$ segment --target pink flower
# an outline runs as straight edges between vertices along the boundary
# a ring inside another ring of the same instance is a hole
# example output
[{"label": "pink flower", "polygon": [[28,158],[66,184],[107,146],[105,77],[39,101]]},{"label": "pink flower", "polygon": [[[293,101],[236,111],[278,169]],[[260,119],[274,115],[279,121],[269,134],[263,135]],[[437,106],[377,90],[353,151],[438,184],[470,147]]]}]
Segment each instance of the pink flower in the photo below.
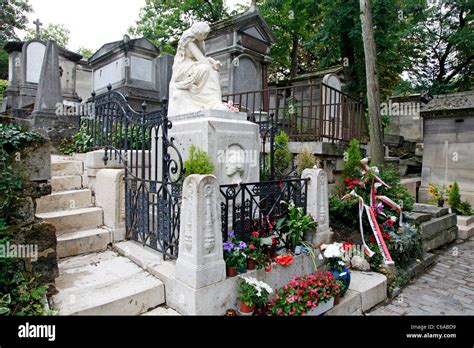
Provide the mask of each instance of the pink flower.
[{"label": "pink flower", "polygon": [[283,311],[284,310],[280,308],[279,310],[278,308],[277,314],[280,315],[281,315]]},{"label": "pink flower", "polygon": [[308,300],[307,302],[307,306],[310,307],[313,305],[311,301]]}]

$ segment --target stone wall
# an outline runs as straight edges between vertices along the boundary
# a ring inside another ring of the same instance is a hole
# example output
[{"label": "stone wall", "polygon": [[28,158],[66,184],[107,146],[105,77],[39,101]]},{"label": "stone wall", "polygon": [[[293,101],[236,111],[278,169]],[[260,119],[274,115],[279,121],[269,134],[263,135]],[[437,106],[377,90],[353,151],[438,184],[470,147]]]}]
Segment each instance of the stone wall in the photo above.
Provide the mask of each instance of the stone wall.
[{"label": "stone wall", "polygon": [[457,239],[458,234],[457,219],[456,214],[449,214],[449,209],[445,207],[441,208],[433,205],[416,203],[414,206],[412,212],[405,213],[409,220],[419,226],[422,236],[424,250],[429,251],[440,247]]},{"label": "stone wall", "polygon": [[8,227],[2,234],[9,237],[10,247],[16,246],[18,250],[28,250],[28,257],[22,258],[22,267],[25,272],[33,274],[40,274],[39,281],[47,283],[53,281],[59,275],[58,270],[56,250],[57,241],[55,227],[35,217],[35,199],[51,194],[51,187],[47,181],[50,177],[50,143],[44,139],[25,146],[20,150],[10,154],[11,164],[15,177],[22,177],[22,185],[16,198],[2,217]]}]

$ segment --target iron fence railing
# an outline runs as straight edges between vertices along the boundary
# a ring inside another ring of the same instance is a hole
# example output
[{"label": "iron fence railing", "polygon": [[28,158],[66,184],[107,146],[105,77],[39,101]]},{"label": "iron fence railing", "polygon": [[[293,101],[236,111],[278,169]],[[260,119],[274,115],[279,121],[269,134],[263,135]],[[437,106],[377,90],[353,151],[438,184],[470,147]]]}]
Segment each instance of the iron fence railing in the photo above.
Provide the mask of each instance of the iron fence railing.
[{"label": "iron fence railing", "polygon": [[291,141],[335,141],[347,142],[354,138],[365,143],[367,135],[365,120],[365,109],[362,100],[354,98],[345,93],[323,83],[297,86],[277,87],[260,90],[236,93],[223,95],[223,100],[227,102],[231,101],[242,112],[247,112],[249,119],[258,122],[265,121],[270,114],[274,114],[274,120],[288,135]]}]

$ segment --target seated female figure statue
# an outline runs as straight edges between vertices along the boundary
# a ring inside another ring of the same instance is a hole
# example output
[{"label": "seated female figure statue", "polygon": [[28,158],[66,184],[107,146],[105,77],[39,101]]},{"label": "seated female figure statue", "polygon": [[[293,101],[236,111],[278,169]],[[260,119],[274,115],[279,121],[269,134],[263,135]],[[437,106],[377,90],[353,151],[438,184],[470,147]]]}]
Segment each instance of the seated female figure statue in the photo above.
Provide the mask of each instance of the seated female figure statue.
[{"label": "seated female figure statue", "polygon": [[183,34],[179,41],[176,55],[174,61],[169,93],[170,97],[169,103],[168,114],[170,116],[200,111],[204,109],[217,109],[228,110],[222,102],[222,97],[220,85],[220,73],[219,75],[220,62],[205,56],[204,41],[210,31],[210,26],[203,22],[196,22],[188,29]]}]

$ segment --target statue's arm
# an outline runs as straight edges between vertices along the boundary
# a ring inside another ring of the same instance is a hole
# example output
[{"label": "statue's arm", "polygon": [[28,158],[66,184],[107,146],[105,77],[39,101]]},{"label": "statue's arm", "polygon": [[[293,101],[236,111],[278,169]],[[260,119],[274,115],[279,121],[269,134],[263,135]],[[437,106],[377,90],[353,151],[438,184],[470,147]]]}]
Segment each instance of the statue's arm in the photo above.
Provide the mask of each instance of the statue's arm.
[{"label": "statue's arm", "polygon": [[198,61],[209,64],[209,62],[207,58],[202,52],[199,48],[194,42],[190,42],[188,45],[188,47],[195,58]]},{"label": "statue's arm", "polygon": [[202,52],[198,46],[193,42],[192,42],[188,44],[188,47],[195,58],[198,61],[208,64],[216,70],[219,70],[221,63],[217,61],[210,57],[206,57]]}]

